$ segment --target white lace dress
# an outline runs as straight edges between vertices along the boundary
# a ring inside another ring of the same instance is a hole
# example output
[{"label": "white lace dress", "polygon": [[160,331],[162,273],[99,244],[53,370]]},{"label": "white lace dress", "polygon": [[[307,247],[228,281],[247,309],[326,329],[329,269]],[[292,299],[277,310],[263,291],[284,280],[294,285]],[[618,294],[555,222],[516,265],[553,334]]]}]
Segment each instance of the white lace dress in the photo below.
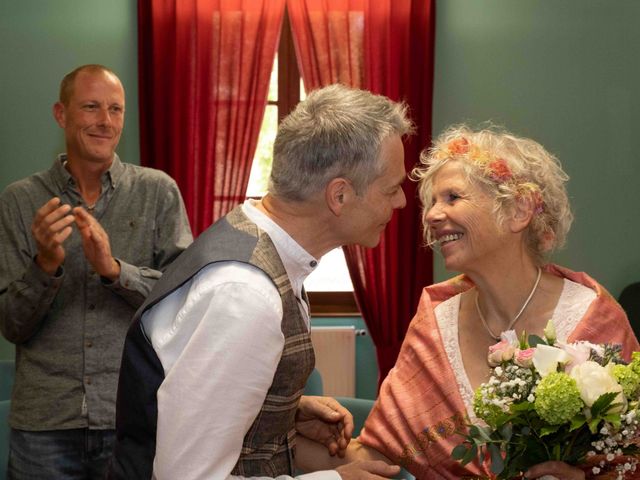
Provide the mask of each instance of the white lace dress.
[{"label": "white lace dress", "polygon": [[[443,302],[435,308],[435,313],[445,350],[450,364],[455,375],[460,392],[470,419],[476,421],[472,406],[474,393],[464,367],[460,347],[458,335],[458,316],[460,308],[461,293]],[[596,297],[596,292],[589,288],[564,278],[564,284],[562,292],[552,317],[558,338],[563,340],[569,337],[587,311],[588,307]]]}]

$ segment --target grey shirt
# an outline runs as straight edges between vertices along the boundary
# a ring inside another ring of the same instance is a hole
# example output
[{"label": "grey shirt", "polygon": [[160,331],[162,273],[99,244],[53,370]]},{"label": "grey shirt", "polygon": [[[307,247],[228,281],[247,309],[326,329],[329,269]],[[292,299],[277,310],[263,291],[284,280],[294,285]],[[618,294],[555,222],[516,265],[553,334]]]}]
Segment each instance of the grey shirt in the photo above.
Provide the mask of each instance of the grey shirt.
[{"label": "grey shirt", "polygon": [[16,376],[12,397],[10,423],[13,428],[34,431],[79,428],[109,429],[115,426],[115,403],[119,368],[124,339],[130,320],[168,264],[191,243],[192,238],[183,202],[175,182],[161,171],[123,163],[117,157],[102,178],[102,192],[93,213],[109,236],[112,254],[121,265],[121,277],[114,283],[94,273],[84,255],[77,227],[64,244],[66,254],[64,264],[53,277],[48,276],[34,262],[37,251],[31,228],[35,212],[54,196],[73,206],[85,204],[72,177],[64,167],[65,155],[60,155],[51,168],[9,185],[0,196],[0,330],[5,338],[16,345]]}]

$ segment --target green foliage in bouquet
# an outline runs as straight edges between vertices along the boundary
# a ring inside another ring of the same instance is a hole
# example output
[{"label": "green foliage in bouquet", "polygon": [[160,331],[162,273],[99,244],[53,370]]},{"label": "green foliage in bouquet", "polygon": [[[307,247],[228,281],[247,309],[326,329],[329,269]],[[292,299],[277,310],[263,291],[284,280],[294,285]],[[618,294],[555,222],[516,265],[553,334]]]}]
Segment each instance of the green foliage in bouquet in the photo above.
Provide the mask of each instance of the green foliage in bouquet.
[{"label": "green foliage in bouquet", "polygon": [[[640,353],[634,353],[632,362],[628,365],[623,364],[618,346],[594,345],[584,342],[554,348],[555,336],[545,332],[545,338],[522,335],[518,340],[512,332],[510,342],[503,337],[503,341],[490,349],[489,360],[493,368],[491,378],[477,389],[474,396],[474,413],[485,425],[470,425],[468,431],[463,433],[464,442],[452,450],[452,457],[464,465],[478,458],[483,459],[489,456],[491,472],[499,479],[515,478],[532,466],[550,460],[557,460],[578,466],[593,458],[593,473],[599,473],[613,458],[624,459],[615,467],[621,479],[626,472],[635,470],[637,459],[624,456],[638,453],[638,398],[640,391]],[[577,370],[571,374],[565,371],[565,367],[572,362],[577,363],[573,356],[587,348],[588,354],[587,366],[596,372],[587,371],[581,376]],[[602,388],[612,390],[600,393]],[[602,374],[604,381],[596,376]],[[588,383],[595,380],[595,386]]]}]

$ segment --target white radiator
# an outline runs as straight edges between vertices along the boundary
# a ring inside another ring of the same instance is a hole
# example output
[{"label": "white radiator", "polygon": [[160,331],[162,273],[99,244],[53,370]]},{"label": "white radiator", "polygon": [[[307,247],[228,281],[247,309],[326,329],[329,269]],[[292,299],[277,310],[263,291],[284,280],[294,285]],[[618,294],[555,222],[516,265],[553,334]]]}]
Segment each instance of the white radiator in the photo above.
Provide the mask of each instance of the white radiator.
[{"label": "white radiator", "polygon": [[324,396],[338,396],[355,397],[355,340],[356,330],[352,325],[342,327],[311,327],[311,339],[314,347],[316,362],[316,367],[322,376]]}]

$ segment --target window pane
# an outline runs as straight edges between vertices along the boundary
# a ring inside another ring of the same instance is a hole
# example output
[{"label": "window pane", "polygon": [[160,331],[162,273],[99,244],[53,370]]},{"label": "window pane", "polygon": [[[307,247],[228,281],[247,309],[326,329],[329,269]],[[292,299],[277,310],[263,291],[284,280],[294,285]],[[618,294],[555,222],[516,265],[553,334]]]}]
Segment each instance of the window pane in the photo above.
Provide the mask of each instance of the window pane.
[{"label": "window pane", "polygon": [[267,191],[268,180],[271,168],[273,145],[276,135],[278,122],[276,105],[267,105],[261,128],[260,134],[256,151],[252,165],[249,182],[247,190],[247,197],[262,197]]},{"label": "window pane", "polygon": [[304,83],[302,77],[300,79],[300,101],[305,100],[306,98],[306,91],[304,87]]},{"label": "window pane", "polygon": [[336,248],[323,256],[316,270],[308,276],[304,283],[306,291],[353,291],[353,285],[351,281],[342,248]]},{"label": "window pane", "polygon": [[269,86],[268,101],[277,102],[278,100],[278,57],[276,53],[273,68],[271,74]]},{"label": "window pane", "polygon": [[[268,179],[271,171],[273,147],[278,125],[278,104],[267,105],[261,128],[256,151],[252,165],[246,197],[262,197],[267,193]],[[305,281],[306,290],[312,292],[352,292],[353,288],[342,249],[337,247],[322,258],[317,269]],[[278,60],[276,56],[270,80],[268,102],[278,102]],[[302,101],[306,96],[303,82],[300,78],[300,95]]]}]

